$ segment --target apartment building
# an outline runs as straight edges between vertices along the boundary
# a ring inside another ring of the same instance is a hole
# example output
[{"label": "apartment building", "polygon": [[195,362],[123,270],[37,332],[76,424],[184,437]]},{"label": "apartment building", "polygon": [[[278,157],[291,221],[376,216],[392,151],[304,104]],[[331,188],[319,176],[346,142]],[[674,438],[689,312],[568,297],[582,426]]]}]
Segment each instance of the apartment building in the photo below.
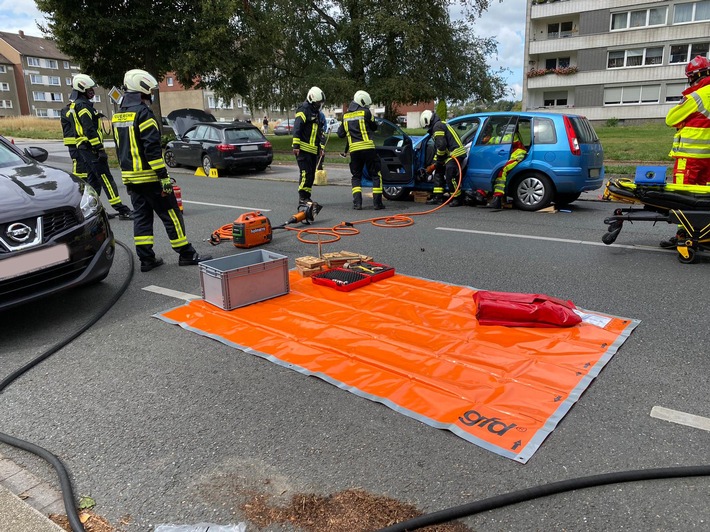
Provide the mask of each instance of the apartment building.
[{"label": "apartment building", "polygon": [[[58,118],[60,110],[68,102],[72,87],[72,76],[80,71],[78,65],[57,49],[54,41],[44,38],[25,35],[22,30],[17,33],[0,32],[0,117],[9,116],[30,115],[49,118]],[[97,110],[109,117],[111,105],[106,91],[98,86],[93,101]]]},{"label": "apartment building", "polygon": [[652,1],[630,0],[527,0],[525,65],[527,70],[523,85],[523,110],[571,111],[597,121],[616,119],[627,122],[664,118],[669,108],[680,100],[682,91],[686,88],[685,65],[696,55],[708,56],[710,45],[710,0],[680,0]]}]

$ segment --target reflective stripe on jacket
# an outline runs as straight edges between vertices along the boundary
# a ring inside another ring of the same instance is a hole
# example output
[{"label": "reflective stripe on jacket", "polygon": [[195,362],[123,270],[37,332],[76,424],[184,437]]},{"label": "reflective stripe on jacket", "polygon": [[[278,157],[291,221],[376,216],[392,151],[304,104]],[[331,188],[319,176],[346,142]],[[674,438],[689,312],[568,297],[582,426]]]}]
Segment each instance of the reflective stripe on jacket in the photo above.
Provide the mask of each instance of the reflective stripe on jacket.
[{"label": "reflective stripe on jacket", "polygon": [[160,138],[160,133],[156,118],[148,106],[140,100],[140,93],[127,93],[123,99],[120,111],[112,117],[112,122],[117,153],[122,173],[123,184],[135,184],[157,182],[169,175],[163,159]]},{"label": "reflective stripe on jacket", "polygon": [[355,102],[351,102],[346,113],[343,116],[343,121],[338,131],[338,135],[341,139],[347,137],[349,151],[353,152],[368,149],[374,149],[375,145],[370,136],[372,132],[376,131],[378,126],[369,108],[363,107],[359,105]]},{"label": "reflective stripe on jacket", "polygon": [[682,92],[684,96],[680,103],[669,110],[666,117],[666,124],[677,129],[670,155],[671,157],[710,158],[710,77],[706,77],[696,84]]},{"label": "reflective stripe on jacket", "polygon": [[431,127],[435,145],[437,162],[442,163],[447,162],[449,158],[464,156],[466,154],[466,150],[454,129],[445,122],[439,119],[434,122]]}]

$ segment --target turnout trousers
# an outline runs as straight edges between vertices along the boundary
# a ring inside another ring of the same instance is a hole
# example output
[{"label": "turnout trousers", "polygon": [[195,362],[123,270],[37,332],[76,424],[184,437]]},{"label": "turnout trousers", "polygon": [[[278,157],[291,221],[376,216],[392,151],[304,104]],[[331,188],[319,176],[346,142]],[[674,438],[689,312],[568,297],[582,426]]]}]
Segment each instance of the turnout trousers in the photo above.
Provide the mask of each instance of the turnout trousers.
[{"label": "turnout trousers", "polygon": [[160,183],[133,184],[127,185],[134,212],[134,242],[137,255],[141,261],[150,261],[156,257],[153,250],[154,240],[154,212],[163,223],[173,249],[182,256],[189,257],[195,254],[195,250],[186,237],[183,217],[174,194],[164,195]]}]

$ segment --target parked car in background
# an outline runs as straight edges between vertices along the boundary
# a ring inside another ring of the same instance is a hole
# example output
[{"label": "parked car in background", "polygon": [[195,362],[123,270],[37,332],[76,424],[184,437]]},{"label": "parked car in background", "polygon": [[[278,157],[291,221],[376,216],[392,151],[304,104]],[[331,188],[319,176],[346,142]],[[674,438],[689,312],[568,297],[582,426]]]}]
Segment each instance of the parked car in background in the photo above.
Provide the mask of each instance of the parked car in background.
[{"label": "parked car in background", "polygon": [[0,135],[0,311],[75,287],[100,281],[108,275],[114,258],[115,246],[107,215],[97,194],[87,183],[64,171],[40,164],[48,158],[47,150],[33,147],[21,150]]},{"label": "parked car in background", "polygon": [[247,122],[228,123],[214,122],[205,123],[199,122],[194,124],[175,140],[168,142],[164,155],[166,165],[172,168],[182,165],[196,168],[201,166],[207,176],[212,168],[229,171],[237,169],[254,168],[258,171],[263,171],[273,162],[273,146],[257,127]]},{"label": "parked car in background", "polygon": [[[525,112],[481,113],[460,116],[447,121],[456,131],[468,150],[468,155],[463,165],[462,191],[492,190],[494,180],[510,156],[513,136],[517,133],[528,151],[527,157],[509,173],[506,194],[511,197],[516,208],[529,211],[542,209],[551,203],[568,204],[578,199],[582,192],[600,189],[604,178],[604,158],[602,146],[591,124],[584,116],[568,114]],[[378,118],[380,126],[373,136],[382,164],[383,195],[390,200],[406,199],[413,190],[431,191],[433,187],[424,170],[434,161],[435,152],[433,139],[428,134],[421,137],[409,137],[399,126]]]},{"label": "parked car in background", "polygon": [[331,117],[332,118],[326,118],[325,134],[326,133],[330,133],[334,134],[337,133],[339,126],[340,128],[341,122],[339,121],[335,118]]},{"label": "parked car in background", "polygon": [[293,135],[294,119],[289,119],[287,120],[283,120],[277,124],[274,130],[274,135]]}]

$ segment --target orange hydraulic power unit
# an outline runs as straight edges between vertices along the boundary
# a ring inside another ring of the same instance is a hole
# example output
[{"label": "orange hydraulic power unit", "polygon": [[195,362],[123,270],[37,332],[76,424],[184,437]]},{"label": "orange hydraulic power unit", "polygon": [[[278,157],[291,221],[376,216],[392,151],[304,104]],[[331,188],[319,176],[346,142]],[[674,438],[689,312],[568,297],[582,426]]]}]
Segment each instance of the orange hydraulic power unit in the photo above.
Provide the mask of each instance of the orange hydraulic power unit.
[{"label": "orange hydraulic power unit", "polygon": [[233,223],[233,229],[232,233],[234,246],[240,248],[249,248],[261,245],[272,241],[272,227],[268,218],[258,211],[253,211],[240,215]]}]

